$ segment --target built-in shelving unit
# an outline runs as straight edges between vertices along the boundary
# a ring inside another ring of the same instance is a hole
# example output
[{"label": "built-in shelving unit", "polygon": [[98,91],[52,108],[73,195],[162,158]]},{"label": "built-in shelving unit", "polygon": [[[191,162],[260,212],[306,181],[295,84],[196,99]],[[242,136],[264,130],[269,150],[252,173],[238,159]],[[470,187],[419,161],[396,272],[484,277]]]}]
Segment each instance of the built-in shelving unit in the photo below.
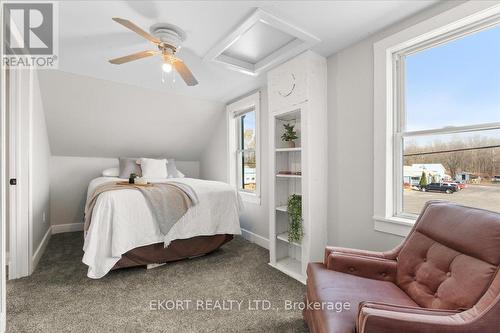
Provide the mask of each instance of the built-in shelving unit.
[{"label": "built-in shelving unit", "polygon": [[[270,152],[270,176],[270,265],[305,284],[305,273],[308,262],[321,261],[326,243],[326,155],[326,59],[311,52],[306,52],[268,73],[269,104]],[[301,195],[302,201],[303,238],[299,241],[290,242],[288,238],[289,220],[287,205],[288,200],[292,194]],[[293,124],[299,138],[295,140],[295,147],[290,147],[289,143],[282,141],[281,137],[284,131],[284,124]]]}]

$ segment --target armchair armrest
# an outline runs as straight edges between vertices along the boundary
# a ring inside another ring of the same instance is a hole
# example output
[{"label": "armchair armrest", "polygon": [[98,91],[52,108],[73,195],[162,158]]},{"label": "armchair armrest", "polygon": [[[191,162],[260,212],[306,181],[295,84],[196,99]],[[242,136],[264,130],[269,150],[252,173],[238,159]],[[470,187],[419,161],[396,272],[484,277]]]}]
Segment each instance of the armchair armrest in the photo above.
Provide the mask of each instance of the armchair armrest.
[{"label": "armchair armrest", "polygon": [[364,302],[360,303],[356,325],[358,333],[378,333],[401,332],[409,333],[432,332],[446,333],[457,332],[457,333],[468,332],[464,320],[457,315],[460,311],[420,308],[416,307],[402,306],[373,302]]},{"label": "armchair armrest", "polygon": [[326,262],[326,267],[331,270],[358,276],[378,280],[394,282],[396,280],[397,264],[397,260],[385,259],[381,257],[373,257],[361,255],[337,252],[331,252],[328,256]]},{"label": "armchair armrest", "polygon": [[330,254],[334,252],[337,253],[342,253],[347,254],[358,255],[366,257],[380,258],[385,259],[396,259],[398,253],[400,248],[400,246],[390,251],[385,252],[381,252],[364,250],[347,248],[339,247],[327,246],[325,249],[325,266],[327,263],[327,259]]}]

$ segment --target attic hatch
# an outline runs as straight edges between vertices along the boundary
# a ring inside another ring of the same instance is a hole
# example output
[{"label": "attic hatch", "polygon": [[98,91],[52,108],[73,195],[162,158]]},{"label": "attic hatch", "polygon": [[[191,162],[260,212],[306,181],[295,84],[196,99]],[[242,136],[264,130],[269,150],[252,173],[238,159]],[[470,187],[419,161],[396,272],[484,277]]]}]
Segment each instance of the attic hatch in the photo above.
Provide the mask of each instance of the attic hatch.
[{"label": "attic hatch", "polygon": [[285,21],[258,8],[232,32],[218,43],[214,45],[204,58],[204,60],[219,63],[230,69],[255,76],[309,49],[314,45],[320,42],[318,38],[299,28]]}]

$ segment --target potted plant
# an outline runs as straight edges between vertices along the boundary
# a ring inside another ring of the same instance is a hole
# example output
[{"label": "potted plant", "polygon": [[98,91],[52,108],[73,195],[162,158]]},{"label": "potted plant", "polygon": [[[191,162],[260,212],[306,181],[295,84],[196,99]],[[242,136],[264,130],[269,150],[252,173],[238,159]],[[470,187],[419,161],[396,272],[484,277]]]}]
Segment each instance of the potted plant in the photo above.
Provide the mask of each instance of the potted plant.
[{"label": "potted plant", "polygon": [[288,238],[289,242],[300,242],[303,236],[302,213],[302,204],[301,195],[296,194],[292,194],[288,199],[287,206],[288,217],[289,221]]},{"label": "potted plant", "polygon": [[293,125],[285,123],[286,124],[283,124],[285,130],[281,137],[283,141],[288,143],[288,147],[290,148],[294,148],[295,147],[295,143],[296,142],[292,141],[298,139],[297,133],[294,129],[295,125]]}]

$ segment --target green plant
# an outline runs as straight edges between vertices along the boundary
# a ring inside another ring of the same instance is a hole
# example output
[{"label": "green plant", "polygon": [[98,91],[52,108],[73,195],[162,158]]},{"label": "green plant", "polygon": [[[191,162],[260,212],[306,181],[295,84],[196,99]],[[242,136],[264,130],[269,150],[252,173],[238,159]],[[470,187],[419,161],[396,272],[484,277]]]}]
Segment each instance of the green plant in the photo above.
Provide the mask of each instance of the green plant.
[{"label": "green plant", "polygon": [[302,213],[302,199],[301,195],[293,194],[288,198],[287,207],[288,217],[289,221],[288,238],[289,242],[300,242],[303,236]]},{"label": "green plant", "polygon": [[422,188],[428,185],[427,177],[425,171],[422,171],[422,174],[419,182],[419,186]]},{"label": "green plant", "polygon": [[298,138],[296,131],[294,129],[295,125],[285,124],[287,123],[283,124],[285,131],[282,135],[281,138],[283,141],[290,141],[294,140]]}]

